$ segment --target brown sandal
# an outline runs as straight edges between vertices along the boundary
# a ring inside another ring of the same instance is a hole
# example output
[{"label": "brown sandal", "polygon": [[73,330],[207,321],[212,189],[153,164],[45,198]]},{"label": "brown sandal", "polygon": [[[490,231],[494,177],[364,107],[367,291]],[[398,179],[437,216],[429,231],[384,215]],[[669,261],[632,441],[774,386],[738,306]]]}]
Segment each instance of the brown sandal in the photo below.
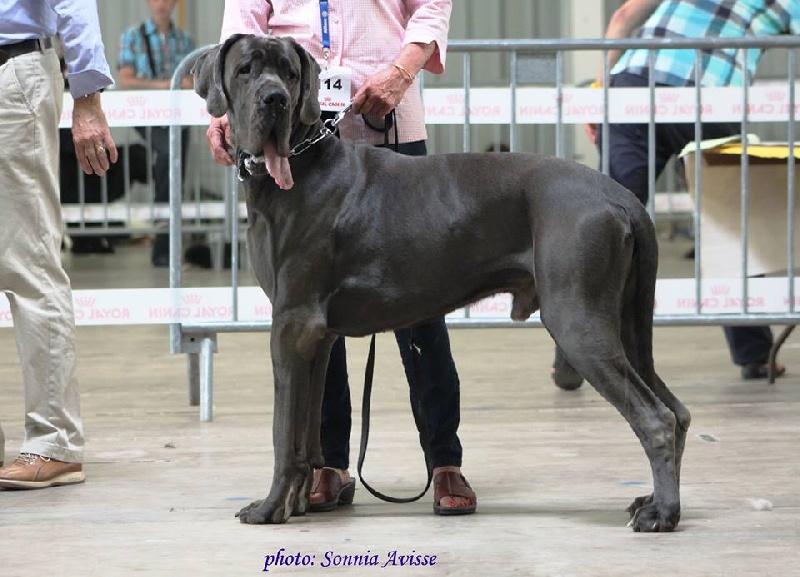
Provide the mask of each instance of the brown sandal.
[{"label": "brown sandal", "polygon": [[351,478],[344,482],[338,472],[331,468],[326,467],[314,471],[313,485],[309,501],[309,512],[325,512],[334,511],[338,505],[352,504],[355,490],[355,479]]},{"label": "brown sandal", "polygon": [[[452,471],[445,471],[437,474],[434,479],[434,513],[438,515],[462,515],[471,514],[476,511],[477,503],[476,495],[463,475],[458,472]],[[451,506],[444,506],[440,505],[442,498],[449,497],[461,497],[469,500],[469,504],[462,506],[455,505]]]}]

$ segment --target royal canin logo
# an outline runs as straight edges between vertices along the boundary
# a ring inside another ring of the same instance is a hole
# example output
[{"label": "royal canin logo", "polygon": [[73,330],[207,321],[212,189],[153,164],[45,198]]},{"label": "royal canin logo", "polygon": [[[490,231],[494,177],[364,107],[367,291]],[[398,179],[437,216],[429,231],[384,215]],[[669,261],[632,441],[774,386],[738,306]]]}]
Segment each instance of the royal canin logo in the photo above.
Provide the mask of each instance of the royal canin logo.
[{"label": "royal canin logo", "polygon": [[202,301],[202,296],[195,293],[182,296],[182,302],[187,305],[199,305]]},{"label": "royal canin logo", "polygon": [[93,307],[96,302],[96,298],[89,296],[76,297],[75,302],[78,306],[86,308],[87,307]]},{"label": "royal canin logo", "polygon": [[727,285],[713,285],[710,290],[712,295],[717,296],[724,296],[730,294],[730,287]]}]

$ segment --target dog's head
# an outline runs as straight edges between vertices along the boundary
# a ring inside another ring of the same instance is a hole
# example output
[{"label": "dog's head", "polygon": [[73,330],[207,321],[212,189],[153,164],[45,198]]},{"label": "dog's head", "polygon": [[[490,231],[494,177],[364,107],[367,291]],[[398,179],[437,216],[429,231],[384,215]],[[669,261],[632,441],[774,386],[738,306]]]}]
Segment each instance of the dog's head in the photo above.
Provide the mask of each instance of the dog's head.
[{"label": "dog's head", "polygon": [[288,159],[293,133],[308,131],[297,129],[315,125],[321,116],[318,101],[319,77],[319,65],[294,39],[252,35],[233,35],[224,42],[200,56],[193,68],[195,91],[206,100],[207,111],[216,118],[228,114],[235,146],[253,155],[263,154],[270,174],[281,188],[289,188],[293,185]]}]

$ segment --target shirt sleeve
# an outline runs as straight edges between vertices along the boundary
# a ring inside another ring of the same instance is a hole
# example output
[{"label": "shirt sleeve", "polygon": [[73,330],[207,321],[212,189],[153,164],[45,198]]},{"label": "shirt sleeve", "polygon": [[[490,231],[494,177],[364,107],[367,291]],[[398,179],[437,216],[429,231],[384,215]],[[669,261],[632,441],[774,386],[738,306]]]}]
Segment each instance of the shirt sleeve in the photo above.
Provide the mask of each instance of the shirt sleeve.
[{"label": "shirt sleeve", "polygon": [[269,22],[272,11],[272,4],[267,0],[225,0],[220,42],[224,42],[230,36],[237,33],[250,34],[267,34]]},{"label": "shirt sleeve", "polygon": [[100,29],[96,0],[45,0],[57,17],[57,29],[64,43],[70,91],[74,98],[95,92],[114,83],[105,55]]},{"label": "shirt sleeve", "polygon": [[136,38],[137,30],[133,28],[129,29],[121,35],[120,42],[117,64],[117,69],[127,66],[136,68],[136,59],[139,48],[137,45]]},{"label": "shirt sleeve", "polygon": [[795,35],[800,34],[800,5],[794,1],[791,5],[791,8],[789,30],[790,34]]},{"label": "shirt sleeve", "polygon": [[444,72],[447,48],[447,42],[452,4],[451,0],[406,0],[405,4],[410,15],[403,41],[404,45],[412,43],[426,44],[435,42],[435,51],[423,68],[428,71],[439,75]]}]

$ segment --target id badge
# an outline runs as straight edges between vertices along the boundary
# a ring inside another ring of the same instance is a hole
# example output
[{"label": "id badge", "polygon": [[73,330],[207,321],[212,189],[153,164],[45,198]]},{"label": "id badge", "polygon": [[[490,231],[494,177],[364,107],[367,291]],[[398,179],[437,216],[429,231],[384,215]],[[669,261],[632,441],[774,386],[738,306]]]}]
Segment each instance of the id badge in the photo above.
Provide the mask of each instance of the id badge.
[{"label": "id badge", "polygon": [[327,69],[321,71],[320,76],[319,102],[321,110],[325,111],[338,112],[344,109],[349,103],[351,99],[351,88],[352,70],[348,67],[336,66],[332,66]]}]

